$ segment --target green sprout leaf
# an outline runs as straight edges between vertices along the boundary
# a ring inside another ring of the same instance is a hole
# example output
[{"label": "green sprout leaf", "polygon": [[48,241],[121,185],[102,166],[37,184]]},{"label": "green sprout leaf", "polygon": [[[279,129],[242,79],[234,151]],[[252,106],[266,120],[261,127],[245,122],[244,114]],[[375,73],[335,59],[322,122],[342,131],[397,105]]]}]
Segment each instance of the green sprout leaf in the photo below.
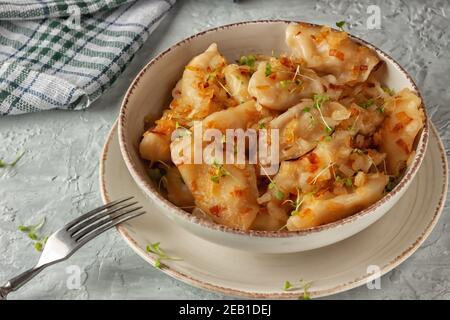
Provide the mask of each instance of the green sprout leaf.
[{"label": "green sprout leaf", "polygon": [[18,226],[18,230],[22,232],[27,233],[28,238],[29,238],[34,241],[34,248],[38,251],[42,251],[43,248],[48,238],[48,236],[44,236],[43,238],[39,239],[38,232],[43,226],[46,222],[46,218],[44,217],[40,222],[34,225],[24,226],[26,225],[20,225]]},{"label": "green sprout leaf", "polygon": [[328,101],[329,101],[329,96],[328,96],[324,94],[315,94],[313,98],[314,100],[313,107],[318,110],[321,118],[325,126],[325,129],[327,133],[331,133],[333,130],[328,124],[325,119],[322,112],[322,104]]},{"label": "green sprout leaf", "polygon": [[241,56],[238,62],[241,65],[246,65],[253,69],[255,68],[256,58],[254,55],[248,55],[246,56]]},{"label": "green sprout leaf", "polygon": [[369,108],[371,106],[375,103],[374,99],[370,98],[372,99],[369,99],[366,101],[359,104],[359,106],[365,109]]},{"label": "green sprout leaf", "polygon": [[8,163],[0,159],[0,168],[13,167],[18,163],[25,153],[24,151],[22,154],[21,154],[14,160],[10,163]]},{"label": "green sprout leaf", "polygon": [[336,27],[340,29],[342,31],[344,31],[344,27],[346,24],[346,22],[344,21],[338,21],[340,22],[336,22]]},{"label": "green sprout leaf", "polygon": [[283,200],[285,196],[285,195],[282,191],[278,189],[277,191],[276,189],[275,197],[279,200]]},{"label": "green sprout leaf", "polygon": [[266,63],[265,72],[265,76],[268,77],[272,74],[272,68],[270,64],[271,63]]},{"label": "green sprout leaf", "polygon": [[209,178],[215,183],[219,183],[220,178],[230,175],[230,173],[225,169],[223,164],[219,164],[214,158],[212,165],[212,166],[214,169],[214,174]]},{"label": "green sprout leaf", "polygon": [[288,281],[285,281],[284,286],[284,291],[287,291],[292,288],[292,284]]},{"label": "green sprout leaf", "polygon": [[312,284],[311,282],[304,282],[301,278],[298,283],[298,286],[296,283],[295,285],[291,283],[292,282],[286,280],[283,287],[284,291],[288,291],[301,290],[303,291],[302,294],[297,298],[305,300],[310,300],[311,298],[309,292],[309,290]]},{"label": "green sprout leaf", "polygon": [[392,89],[386,86],[382,86],[382,89],[383,91],[391,96],[395,95],[395,91]]},{"label": "green sprout leaf", "polygon": [[154,265],[156,268],[160,269],[163,265],[161,261],[164,260],[172,260],[176,261],[183,260],[180,258],[167,255],[165,251],[160,247],[160,242],[154,242],[156,243],[151,243],[146,247],[146,251],[155,255],[156,256],[155,260]]}]

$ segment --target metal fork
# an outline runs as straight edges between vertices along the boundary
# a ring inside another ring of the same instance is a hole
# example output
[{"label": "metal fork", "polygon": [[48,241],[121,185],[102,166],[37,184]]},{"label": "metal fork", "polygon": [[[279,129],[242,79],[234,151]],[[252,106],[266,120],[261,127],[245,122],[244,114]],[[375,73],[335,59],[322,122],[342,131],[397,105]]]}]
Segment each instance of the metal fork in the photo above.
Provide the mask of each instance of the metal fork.
[{"label": "metal fork", "polygon": [[15,291],[25,284],[45,268],[56,263],[67,259],[80,248],[88,242],[109,229],[121,223],[145,213],[141,211],[142,207],[136,207],[137,202],[129,201],[134,197],[130,197],[109,203],[93,210],[73,220],[51,235],[48,239],[38,262],[34,267],[11,279],[2,287],[0,287],[0,300],[4,300],[10,292]]}]

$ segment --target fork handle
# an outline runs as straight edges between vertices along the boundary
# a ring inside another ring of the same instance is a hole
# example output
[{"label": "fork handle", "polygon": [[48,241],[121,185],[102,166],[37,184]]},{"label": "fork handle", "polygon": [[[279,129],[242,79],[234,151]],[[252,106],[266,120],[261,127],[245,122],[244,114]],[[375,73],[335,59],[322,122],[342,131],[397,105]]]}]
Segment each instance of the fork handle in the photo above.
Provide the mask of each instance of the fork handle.
[{"label": "fork handle", "polygon": [[7,295],[11,292],[15,291],[25,284],[30,280],[33,278],[45,268],[45,265],[41,265],[43,266],[34,267],[9,280],[4,286],[0,287],[0,300],[6,300]]}]

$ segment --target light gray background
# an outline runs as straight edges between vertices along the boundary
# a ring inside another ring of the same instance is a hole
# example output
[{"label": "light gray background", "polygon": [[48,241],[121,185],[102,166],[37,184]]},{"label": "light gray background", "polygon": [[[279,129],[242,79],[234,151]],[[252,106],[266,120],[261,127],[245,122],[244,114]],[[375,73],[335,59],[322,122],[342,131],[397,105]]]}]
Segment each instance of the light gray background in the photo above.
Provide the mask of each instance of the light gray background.
[{"label": "light gray background", "polygon": [[[211,27],[238,21],[273,18],[301,20],[332,25],[337,21],[344,20],[351,22],[351,32],[371,42],[393,56],[413,77],[424,95],[429,114],[444,140],[448,156],[450,152],[450,107],[450,71],[448,66],[450,57],[450,5],[448,1],[389,1],[338,1],[334,0],[244,1],[237,5],[230,1],[179,1],[174,8],[139,52],[126,71],[109,91],[85,112],[55,111],[0,118],[0,158],[10,159],[23,150],[27,152],[17,167],[10,170],[0,170],[0,282],[33,265],[38,257],[25,235],[17,231],[18,224],[34,222],[45,216],[48,220],[45,230],[54,230],[82,212],[101,204],[98,183],[98,159],[106,136],[117,115],[122,97],[133,78],[148,60],[169,46],[188,36]],[[170,298],[181,299],[220,299],[228,297],[194,288],[171,278],[151,267],[130,250],[115,232],[111,231],[89,244],[69,260],[51,267],[10,297],[17,299],[158,299]],[[450,298],[450,232],[449,200],[442,216],[430,237],[415,254],[399,267],[381,278],[382,290],[368,290],[365,286],[330,297],[337,299],[405,299]],[[83,269],[81,290],[69,290],[66,286],[66,267],[76,264]],[[380,5],[382,15],[381,30],[366,30],[367,8],[370,4]]]}]

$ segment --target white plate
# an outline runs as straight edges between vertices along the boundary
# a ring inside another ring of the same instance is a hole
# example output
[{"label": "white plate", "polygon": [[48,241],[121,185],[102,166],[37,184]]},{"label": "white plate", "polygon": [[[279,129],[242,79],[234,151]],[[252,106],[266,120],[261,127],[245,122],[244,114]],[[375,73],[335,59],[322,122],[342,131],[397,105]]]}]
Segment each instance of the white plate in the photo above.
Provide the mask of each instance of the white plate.
[{"label": "white plate", "polygon": [[352,237],[327,247],[304,252],[288,254],[254,254],[224,247],[205,241],[182,229],[158,211],[158,207],[141,192],[130,175],[121,156],[117,134],[117,128],[115,124],[106,142],[100,162],[100,185],[104,203],[133,194],[148,213],[118,227],[119,233],[135,252],[151,264],[155,263],[153,257],[144,250],[149,243],[161,242],[161,247],[171,255],[183,258],[182,261],[163,261],[165,265],[162,271],[175,278],[195,286],[231,295],[259,298],[298,298],[302,291],[283,291],[283,285],[286,279],[294,283],[301,278],[308,282],[312,282],[309,292],[312,298],[338,293],[364,284],[380,274],[368,273],[368,266],[379,266],[382,275],[396,267],[417,250],[433,229],[442,211],[447,192],[448,170],[444,149],[434,127],[432,126],[427,154],[419,171],[411,186],[399,202],[382,218],[371,226]]}]

